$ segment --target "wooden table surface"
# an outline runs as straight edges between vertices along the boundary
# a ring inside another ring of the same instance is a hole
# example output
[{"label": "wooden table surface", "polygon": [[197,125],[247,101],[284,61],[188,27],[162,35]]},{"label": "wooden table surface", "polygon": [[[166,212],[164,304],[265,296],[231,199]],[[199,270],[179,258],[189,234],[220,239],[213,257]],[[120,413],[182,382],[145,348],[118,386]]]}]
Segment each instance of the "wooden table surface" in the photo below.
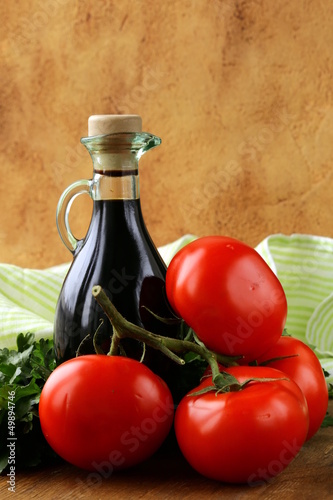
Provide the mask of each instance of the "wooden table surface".
[{"label": "wooden table surface", "polygon": [[[278,476],[269,482],[258,486],[239,485],[228,485],[206,479],[195,472],[186,462],[177,448],[171,447],[161,450],[150,460],[130,470],[112,474],[107,478],[100,477],[97,483],[91,484],[91,476],[86,472],[64,463],[53,466],[47,466],[16,474],[16,490],[14,494],[7,491],[7,477],[0,477],[0,498],[53,500],[62,499],[90,499],[94,500],[115,499],[133,500],[142,499],[183,499],[230,499],[237,500],[258,499],[316,499],[320,500],[333,499],[333,427],[320,429],[310,441],[306,443],[294,461]],[[329,401],[329,413],[333,416],[333,400]]]}]

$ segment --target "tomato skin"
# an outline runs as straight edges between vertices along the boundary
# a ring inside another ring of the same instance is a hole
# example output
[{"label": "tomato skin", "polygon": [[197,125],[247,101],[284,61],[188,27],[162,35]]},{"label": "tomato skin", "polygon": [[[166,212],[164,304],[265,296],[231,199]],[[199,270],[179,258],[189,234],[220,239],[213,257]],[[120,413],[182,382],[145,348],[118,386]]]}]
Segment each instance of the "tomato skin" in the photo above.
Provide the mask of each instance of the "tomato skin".
[{"label": "tomato skin", "polygon": [[110,473],[114,470],[128,468],[148,458],[160,447],[170,430],[173,421],[174,411],[172,397],[167,385],[144,365],[130,358],[101,355],[86,355],[69,360],[58,366],[52,373],[42,389],[39,406],[41,428],[47,440],[56,453],[70,463],[84,469],[91,470],[107,469]]},{"label": "tomato skin", "polygon": [[257,359],[258,364],[278,357],[296,355],[298,356],[269,362],[265,365],[278,369],[285,373],[298,384],[304,394],[307,401],[309,412],[309,428],[307,440],[311,438],[316,433],[320,427],[327,411],[328,403],[328,389],[324,374],[319,360],[310,347],[300,340],[292,337],[282,336],[273,347],[262,356]]},{"label": "tomato skin", "polygon": [[166,292],[171,305],[175,311],[196,333],[209,349],[222,354],[234,356],[244,356],[246,360],[262,354],[277,342],[283,331],[287,315],[287,302],[283,287],[276,276],[256,250],[235,239],[222,236],[209,236],[200,238],[183,247],[170,262],[166,276]]},{"label": "tomato skin", "polygon": [[202,383],[180,402],[175,415],[175,430],[179,446],[185,457],[195,470],[208,478],[230,483],[264,484],[272,477],[278,474],[290,463],[300,450],[306,438],[308,427],[308,415],[307,404],[303,394],[295,382],[283,379],[287,375],[275,369],[263,367],[239,367],[225,369],[241,382],[253,377],[267,377],[281,379],[270,382],[252,382],[241,391],[217,394],[210,392],[197,396],[190,396],[191,393],[211,384],[211,379],[205,379]]}]

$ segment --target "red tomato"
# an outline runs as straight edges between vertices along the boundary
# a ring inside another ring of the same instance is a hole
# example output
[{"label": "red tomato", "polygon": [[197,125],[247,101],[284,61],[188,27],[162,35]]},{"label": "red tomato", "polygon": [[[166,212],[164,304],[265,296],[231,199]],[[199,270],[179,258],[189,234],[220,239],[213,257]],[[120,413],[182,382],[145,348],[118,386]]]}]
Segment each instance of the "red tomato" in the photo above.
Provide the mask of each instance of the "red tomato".
[{"label": "red tomato", "polygon": [[309,429],[307,439],[310,439],[317,431],[320,427],[327,411],[328,401],[328,389],[322,367],[317,357],[310,347],[301,341],[295,338],[284,336],[283,335],[273,347],[257,360],[259,364],[278,357],[296,355],[298,356],[272,361],[264,365],[275,368],[284,372],[297,383],[303,392],[307,401],[309,412]]},{"label": "red tomato", "polygon": [[174,408],[171,394],[166,384],[148,368],[139,362],[129,358],[99,355],[88,355],[75,358],[65,362],[53,371],[42,390],[39,406],[41,428],[47,440],[56,453],[69,462],[81,468],[98,472],[104,475],[110,475],[114,470],[127,468],[141,462],[149,457],[160,447],[170,430],[173,420]]},{"label": "red tomato", "polygon": [[196,333],[208,348],[219,353],[234,356],[244,356],[249,359],[262,354],[277,342],[284,329],[287,313],[287,302],[283,287],[276,276],[256,250],[235,239],[221,236],[211,236],[197,239],[180,250],[173,258],[168,268],[166,278],[166,292],[172,307]]},{"label": "red tomato", "polygon": [[206,477],[225,482],[254,484],[267,482],[272,477],[280,473],[294,458],[300,450],[306,438],[308,430],[308,413],[306,400],[302,392],[295,382],[286,378],[285,374],[272,368],[239,366],[226,369],[241,382],[254,377],[269,377],[277,380],[264,382],[252,381],[240,391],[221,393],[210,392],[196,396],[190,396],[193,392],[212,384],[211,379],[207,379],[182,399],[176,411],[175,420],[175,430],[178,443],[183,454],[193,468]]}]

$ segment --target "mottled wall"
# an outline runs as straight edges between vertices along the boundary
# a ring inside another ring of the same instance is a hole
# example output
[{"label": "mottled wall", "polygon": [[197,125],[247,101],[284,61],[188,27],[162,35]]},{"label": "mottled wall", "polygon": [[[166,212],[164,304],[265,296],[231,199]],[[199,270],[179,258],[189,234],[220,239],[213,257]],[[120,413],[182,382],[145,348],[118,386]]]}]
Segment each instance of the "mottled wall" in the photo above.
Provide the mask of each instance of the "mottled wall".
[{"label": "mottled wall", "polygon": [[[230,235],[255,245],[268,234],[300,232],[333,236],[332,161],[333,110],[332,103],[333,45],[333,2],[329,0],[48,0],[0,2],[1,24],[1,121],[0,166],[1,172],[0,261],[34,267],[49,266],[72,259],[56,232],[55,211],[60,194],[72,181],[92,176],[90,157],[78,140],[86,135],[88,115],[103,113],[137,113],[143,116],[144,129],[162,137],[163,144],[141,160],[141,190],[143,210],[147,225],[158,246],[187,233],[201,235],[217,233]],[[89,221],[91,206],[87,198],[74,203],[71,221],[78,237],[83,235]]]}]

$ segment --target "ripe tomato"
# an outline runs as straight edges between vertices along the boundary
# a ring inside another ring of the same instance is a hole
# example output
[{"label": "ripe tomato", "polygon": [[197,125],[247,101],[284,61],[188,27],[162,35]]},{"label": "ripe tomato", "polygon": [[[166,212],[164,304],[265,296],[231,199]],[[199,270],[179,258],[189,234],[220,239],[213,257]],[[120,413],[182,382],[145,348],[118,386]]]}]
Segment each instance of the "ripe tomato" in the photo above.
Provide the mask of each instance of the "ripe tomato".
[{"label": "ripe tomato", "polygon": [[[264,365],[278,369],[285,373],[298,384],[304,394],[307,401],[309,412],[309,429],[307,439],[310,439],[317,431],[320,427],[327,411],[328,401],[328,390],[322,367],[317,357],[310,347],[301,341],[295,338],[284,336],[283,335],[273,347],[257,360],[259,364],[271,360],[270,362]],[[274,358],[296,355],[298,356],[273,361]]]},{"label": "ripe tomato", "polygon": [[171,394],[166,384],[148,368],[139,362],[129,358],[99,355],[86,355],[66,361],[54,370],[44,385],[40,398],[39,409],[41,428],[47,440],[56,453],[69,462],[81,468],[106,474],[111,474],[113,470],[127,468],[141,462],[149,457],[160,447],[170,430],[173,420],[174,408]]},{"label": "ripe tomato", "polygon": [[308,430],[308,413],[306,400],[302,392],[295,382],[286,378],[285,374],[272,368],[238,366],[224,370],[235,376],[239,382],[255,377],[269,377],[277,380],[264,382],[252,381],[240,391],[220,393],[211,392],[191,397],[193,392],[212,384],[211,378],[205,380],[195,389],[182,399],[176,411],[175,420],[175,430],[178,443],[183,454],[193,468],[206,477],[225,482],[254,484],[267,482],[270,478],[280,473],[294,458],[300,450],[306,438]]},{"label": "ripe tomato", "polygon": [[173,258],[168,268],[166,276],[166,292],[172,307],[196,333],[208,348],[219,353],[234,356],[243,356],[248,359],[261,355],[277,342],[284,329],[287,313],[287,302],[283,287],[276,276],[256,250],[235,239],[221,236],[211,236],[197,239],[181,249]]}]

